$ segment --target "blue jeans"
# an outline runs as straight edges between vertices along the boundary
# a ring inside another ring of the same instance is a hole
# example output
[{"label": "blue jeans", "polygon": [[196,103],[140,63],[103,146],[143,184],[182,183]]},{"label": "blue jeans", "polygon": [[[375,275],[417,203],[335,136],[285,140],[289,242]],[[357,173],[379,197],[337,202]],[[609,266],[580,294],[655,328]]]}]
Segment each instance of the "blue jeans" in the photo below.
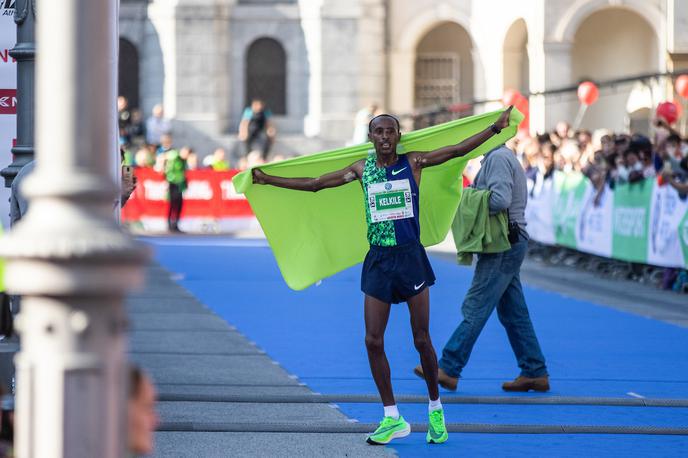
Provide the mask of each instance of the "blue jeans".
[{"label": "blue jeans", "polygon": [[474,345],[485,324],[495,307],[500,321],[505,328],[522,376],[533,378],[547,375],[545,361],[530,318],[521,285],[519,272],[527,249],[527,241],[522,235],[518,242],[512,245],[511,249],[502,253],[478,255],[473,281],[462,305],[463,321],[453,333],[443,350],[439,365],[449,376],[458,377],[467,363]]}]

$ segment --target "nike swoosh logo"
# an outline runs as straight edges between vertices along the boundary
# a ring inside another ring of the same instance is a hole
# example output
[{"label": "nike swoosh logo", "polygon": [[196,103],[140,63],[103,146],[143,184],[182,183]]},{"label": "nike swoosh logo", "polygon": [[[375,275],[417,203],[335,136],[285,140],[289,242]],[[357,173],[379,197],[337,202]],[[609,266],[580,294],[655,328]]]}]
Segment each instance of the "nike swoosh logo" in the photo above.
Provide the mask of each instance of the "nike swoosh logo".
[{"label": "nike swoosh logo", "polygon": [[404,168],[397,170],[392,170],[392,172],[391,172],[393,176],[395,176],[405,170],[408,167],[404,167]]},{"label": "nike swoosh logo", "polygon": [[390,426],[374,431],[371,435],[377,435],[382,434],[394,429],[398,428],[401,425],[397,424],[396,425]]},{"label": "nike swoosh logo", "polygon": [[431,426],[429,429],[429,432],[432,439],[437,439],[441,438],[442,434],[437,432],[434,428],[434,427]]},{"label": "nike swoosh logo", "polygon": [[425,283],[425,281],[423,282],[422,283],[418,285],[414,285],[414,290],[416,290],[416,291],[420,289]]}]

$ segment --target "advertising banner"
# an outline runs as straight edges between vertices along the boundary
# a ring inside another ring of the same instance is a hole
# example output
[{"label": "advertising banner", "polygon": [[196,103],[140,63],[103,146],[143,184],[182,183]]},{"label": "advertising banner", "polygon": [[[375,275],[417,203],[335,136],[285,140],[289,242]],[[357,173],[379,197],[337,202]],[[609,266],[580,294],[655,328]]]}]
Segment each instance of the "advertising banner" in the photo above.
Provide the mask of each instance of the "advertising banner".
[{"label": "advertising banner", "polygon": [[649,237],[648,228],[650,204],[655,184],[654,180],[645,180],[638,183],[627,185],[617,186],[614,193],[612,232],[612,257],[637,262],[647,262],[648,241]]},{"label": "advertising banner", "polygon": [[[237,171],[218,172],[210,170],[193,170],[186,173],[188,185],[183,194],[183,204],[179,228],[185,232],[227,232],[251,229],[259,227],[248,202],[244,196],[236,193],[231,179],[239,172]],[[121,219],[123,223],[147,231],[162,232],[167,230],[167,216],[169,208],[168,193],[168,185],[162,174],[147,168],[137,168],[135,172],[138,182],[135,190],[122,210]]]}]

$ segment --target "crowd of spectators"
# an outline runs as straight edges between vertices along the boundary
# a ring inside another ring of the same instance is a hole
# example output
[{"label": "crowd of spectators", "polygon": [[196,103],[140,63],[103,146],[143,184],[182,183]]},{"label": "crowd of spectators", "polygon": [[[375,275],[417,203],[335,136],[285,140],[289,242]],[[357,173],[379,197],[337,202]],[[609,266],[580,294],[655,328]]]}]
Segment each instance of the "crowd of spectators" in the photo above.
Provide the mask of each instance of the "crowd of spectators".
[{"label": "crowd of spectators", "polygon": [[634,184],[650,179],[657,179],[659,184],[672,186],[683,195],[688,193],[688,144],[678,132],[660,118],[654,124],[653,138],[638,134],[614,133],[605,129],[599,129],[593,132],[586,130],[573,131],[567,122],[559,122],[554,131],[532,137],[514,139],[512,146],[523,166],[530,181],[550,179],[556,170],[567,172],[579,172],[586,176],[598,192],[598,198],[607,189],[614,189],[617,184]]},{"label": "crowd of spectators", "polygon": [[[136,109],[130,110],[127,99],[121,95],[117,100],[118,112],[119,142],[124,154],[123,165],[152,168],[164,174],[166,167],[166,161],[172,156],[184,158],[186,170],[208,169],[223,171],[234,169],[243,170],[266,162],[276,134],[274,126],[270,120],[271,116],[270,111],[257,99],[242,114],[239,139],[243,144],[242,150],[234,162],[230,163],[230,156],[225,149],[221,148],[206,152],[199,157],[199,153],[191,145],[179,145],[175,143],[172,124],[165,116],[163,106],[158,104],[154,106],[149,117],[145,120],[140,110]],[[279,154],[273,155],[272,160],[280,160],[285,158]]]},{"label": "crowd of spectators", "polygon": [[[677,190],[680,199],[688,199],[688,138],[683,137],[662,118],[653,121],[653,132],[651,137],[639,134],[615,133],[605,129],[599,129],[593,132],[586,130],[573,130],[567,122],[559,122],[554,130],[534,137],[517,137],[511,141],[511,145],[523,167],[531,190],[539,183],[553,179],[555,171],[568,172],[580,172],[589,180],[596,192],[594,205],[600,205],[604,192],[612,192],[617,185],[626,184],[633,186],[649,180],[656,180],[659,186],[670,186]],[[688,272],[681,269],[645,269],[640,265],[629,263],[620,263],[616,268],[627,278],[642,280],[657,284],[663,288],[684,291],[688,290]],[[566,258],[588,265],[593,257],[581,253],[569,254],[563,253],[573,251],[560,248],[538,247],[538,251],[559,250],[552,258]]]}]

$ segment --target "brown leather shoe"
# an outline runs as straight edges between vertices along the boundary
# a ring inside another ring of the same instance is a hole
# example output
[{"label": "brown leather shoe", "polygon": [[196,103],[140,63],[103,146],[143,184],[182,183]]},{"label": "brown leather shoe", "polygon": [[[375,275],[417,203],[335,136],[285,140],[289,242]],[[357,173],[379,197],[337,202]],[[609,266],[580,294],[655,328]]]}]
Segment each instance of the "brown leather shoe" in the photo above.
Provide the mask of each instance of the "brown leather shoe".
[{"label": "brown leather shoe", "polygon": [[550,388],[548,376],[544,376],[535,378],[530,378],[522,376],[518,376],[514,381],[503,383],[502,388],[504,391],[513,392],[527,392],[531,390],[539,392],[546,392],[550,390]]},{"label": "brown leather shoe", "polygon": [[[448,390],[452,391],[456,391],[458,383],[458,378],[448,375],[442,368],[438,368],[438,381],[439,385]],[[413,369],[414,374],[421,378],[421,379],[425,379],[422,367],[420,364]]]}]

